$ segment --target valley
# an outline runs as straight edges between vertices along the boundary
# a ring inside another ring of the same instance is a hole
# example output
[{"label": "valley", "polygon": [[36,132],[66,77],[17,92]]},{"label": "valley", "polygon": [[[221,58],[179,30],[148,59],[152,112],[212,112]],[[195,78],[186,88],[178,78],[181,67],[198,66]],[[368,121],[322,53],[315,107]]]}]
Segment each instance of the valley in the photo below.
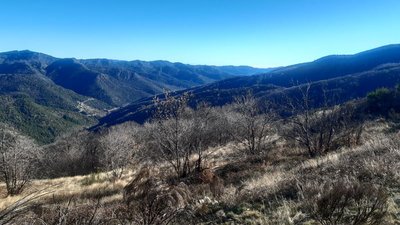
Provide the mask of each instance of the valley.
[{"label": "valley", "polygon": [[400,225],[400,0],[298,0],[294,1],[242,0],[85,0],[13,0],[0,3],[0,225]]},{"label": "valley", "polygon": [[[87,60],[67,59],[59,59],[45,54],[29,51],[14,51],[10,52],[0,53],[0,99],[10,102],[5,108],[0,109],[0,122],[6,123],[17,128],[25,134],[34,138],[42,144],[47,144],[54,141],[58,137],[73,130],[85,128],[95,125],[99,119],[110,111],[145,97],[160,93],[165,89],[172,90],[178,90],[200,85],[225,78],[261,72],[266,70],[247,67],[232,67],[194,66],[163,61],[146,62],[142,61],[122,61],[102,59]],[[32,117],[36,117],[35,121],[30,121]]]}]

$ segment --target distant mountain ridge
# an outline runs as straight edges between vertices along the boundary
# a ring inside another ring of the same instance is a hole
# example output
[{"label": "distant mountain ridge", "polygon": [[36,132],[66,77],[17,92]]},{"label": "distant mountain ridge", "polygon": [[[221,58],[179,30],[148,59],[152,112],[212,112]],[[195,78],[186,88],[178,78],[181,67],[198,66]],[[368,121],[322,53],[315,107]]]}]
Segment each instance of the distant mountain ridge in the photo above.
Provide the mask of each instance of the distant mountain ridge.
[{"label": "distant mountain ridge", "polygon": [[237,67],[197,66],[161,61],[146,62],[137,60],[133,61],[128,61],[101,59],[62,59],[41,53],[25,50],[0,53],[0,104],[5,105],[0,110],[0,122],[5,122],[42,143],[48,143],[52,141],[58,136],[72,129],[94,125],[99,117],[105,114],[109,109],[125,105],[139,99],[162,93],[163,89],[180,90],[210,83],[216,81],[241,75],[246,75],[270,70],[247,67]]},{"label": "distant mountain ridge", "polygon": [[[319,87],[319,91],[314,93],[314,98],[322,97],[321,87],[324,86],[327,91],[332,92],[340,98],[338,103],[357,98],[363,97],[369,92],[380,87],[394,87],[395,83],[400,83],[400,45],[389,45],[378,48],[362,52],[352,55],[333,55],[321,58],[309,63],[305,63],[279,68],[267,73],[245,77],[238,77],[227,79],[210,84],[185,90],[190,92],[195,96],[192,100],[192,104],[203,101],[207,102],[212,105],[222,105],[233,101],[235,96],[245,94],[250,90],[256,97],[269,99],[282,100],[281,96],[293,94],[297,88],[309,83],[314,86]],[[150,98],[144,98],[125,107],[120,109],[101,119],[98,126],[107,126],[116,124],[131,120],[139,122],[143,122],[151,116],[152,103]],[[174,94],[179,95],[183,91],[179,91]]]},{"label": "distant mountain ridge", "polygon": [[166,61],[153,61],[149,62],[136,60],[134,61],[127,61],[103,59],[88,59],[84,60],[74,59],[60,59],[44,54],[25,50],[23,51],[15,51],[0,53],[0,74],[25,74],[40,73],[48,77],[58,85],[71,90],[79,94],[96,98],[109,104],[119,106],[127,104],[139,99],[161,93],[164,89],[177,90],[189,88],[236,76],[246,76],[272,70],[270,69],[261,69],[244,66],[221,66],[190,65],[179,63],[173,63]]}]

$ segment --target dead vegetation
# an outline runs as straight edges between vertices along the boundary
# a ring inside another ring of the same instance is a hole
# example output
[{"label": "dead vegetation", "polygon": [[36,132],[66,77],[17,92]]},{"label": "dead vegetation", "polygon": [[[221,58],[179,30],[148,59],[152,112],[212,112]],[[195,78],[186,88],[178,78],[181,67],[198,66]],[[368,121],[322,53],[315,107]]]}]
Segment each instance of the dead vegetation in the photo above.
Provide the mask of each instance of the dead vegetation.
[{"label": "dead vegetation", "polygon": [[[264,111],[252,112],[256,104],[251,96],[244,97],[231,106],[213,108],[203,105],[195,110],[188,108],[187,96],[180,98],[167,95],[165,100],[158,100],[158,118],[142,126],[135,124],[124,124],[94,135],[85,133],[67,138],[44,148],[45,155],[40,168],[48,170],[37,179],[29,181],[20,195],[8,195],[5,182],[0,184],[0,224],[124,224],[157,225],[180,224],[333,224],[400,224],[399,208],[400,204],[400,140],[393,122],[383,119],[358,119],[356,106],[351,104],[316,110],[309,110],[290,118],[275,119],[270,115],[258,115]],[[47,192],[37,192],[47,187]]]},{"label": "dead vegetation", "polygon": [[319,222],[324,225],[345,224],[359,225],[362,224],[381,224],[387,212],[387,204],[388,196],[385,190],[381,187],[356,181],[344,180],[340,180],[335,182],[328,182],[318,186],[307,187],[303,190],[304,206],[305,212],[309,214],[311,218]]}]

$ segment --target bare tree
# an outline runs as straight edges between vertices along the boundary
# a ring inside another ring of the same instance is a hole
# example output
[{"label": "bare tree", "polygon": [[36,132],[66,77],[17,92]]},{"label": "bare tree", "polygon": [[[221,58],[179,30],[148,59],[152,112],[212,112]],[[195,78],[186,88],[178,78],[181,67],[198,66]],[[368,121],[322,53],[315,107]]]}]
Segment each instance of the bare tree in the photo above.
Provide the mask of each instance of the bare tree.
[{"label": "bare tree", "polygon": [[87,140],[87,132],[77,132],[77,133],[61,136],[56,142],[51,144],[44,147],[44,151],[45,153],[41,162],[41,168],[42,172],[40,175],[47,177],[51,177],[74,176],[89,173],[88,168],[93,166],[85,164],[93,164],[87,159],[85,139]]},{"label": "bare tree", "polygon": [[337,123],[336,112],[337,108],[328,108],[325,100],[325,107],[315,110],[311,105],[310,92],[311,84],[306,85],[308,86],[298,88],[301,94],[300,100],[298,98],[296,103],[292,101],[289,103],[292,109],[293,117],[290,119],[291,129],[286,135],[296,141],[302,146],[306,147],[310,157],[314,157],[328,151],[331,147],[332,141],[335,135]]},{"label": "bare tree", "polygon": [[100,160],[101,164],[107,170],[105,171],[110,171],[113,179],[120,178],[128,165],[133,158],[137,149],[139,128],[137,124],[129,123],[124,123],[124,124],[112,127],[107,130],[105,134],[100,137],[100,144],[103,149],[103,155]]},{"label": "bare tree", "polygon": [[195,165],[197,172],[202,171],[205,150],[207,150],[209,146],[215,143],[215,138],[212,134],[212,128],[211,123],[215,122],[216,118],[213,115],[212,108],[205,103],[201,103],[193,112],[192,110],[191,121],[193,122],[189,123],[192,125],[189,140],[189,146],[193,151],[197,158]]},{"label": "bare tree", "polygon": [[175,171],[178,177],[184,177],[195,170],[200,173],[203,166],[205,157],[204,153],[209,147],[218,143],[218,139],[214,129],[218,124],[219,118],[214,110],[205,103],[199,103],[195,109],[188,107],[189,93],[185,93],[179,96],[173,96],[167,91],[164,99],[155,99],[154,101],[157,107],[154,120],[145,126],[152,131],[149,133],[151,141],[155,144],[155,155],[169,163]]},{"label": "bare tree", "polygon": [[235,123],[234,119],[230,118],[232,117],[232,113],[230,109],[230,106],[225,106],[221,107],[213,107],[211,110],[211,120],[208,124],[209,126],[208,131],[209,137],[213,138],[213,143],[216,145],[224,145],[231,141],[235,141],[235,132],[233,132],[235,129]]},{"label": "bare tree", "polygon": [[156,154],[172,166],[178,177],[186,177],[191,171],[190,157],[192,154],[192,149],[189,144],[189,135],[193,126],[192,121],[188,119],[187,115],[189,110],[187,105],[189,97],[188,92],[178,97],[171,96],[169,92],[166,92],[163,100],[157,98],[153,100],[157,107],[155,117],[152,126],[151,138],[156,146]]},{"label": "bare tree", "polygon": [[355,139],[358,144],[362,131],[362,127],[358,123],[354,123],[354,108],[337,105],[330,107],[328,102],[333,100],[329,99],[324,89],[322,89],[323,97],[322,107],[318,108],[312,107],[312,100],[310,94],[311,84],[298,88],[302,96],[296,101],[289,101],[293,116],[289,119],[290,129],[283,134],[290,139],[294,140],[302,146],[306,148],[310,157],[315,157],[338,147],[338,141],[342,140],[343,135],[352,139],[347,142],[349,142]]},{"label": "bare tree", "polygon": [[261,105],[251,93],[246,94],[248,95],[237,97],[234,104],[232,105],[234,113],[232,118],[235,122],[234,126],[235,128],[235,136],[238,141],[244,145],[248,154],[252,155],[261,153],[265,149],[265,145],[266,139],[272,128],[272,123],[274,115],[270,109],[269,111],[266,103],[263,107],[267,108],[263,110]]},{"label": "bare tree", "polygon": [[341,129],[340,136],[338,139],[342,144],[348,147],[354,147],[361,144],[361,140],[362,134],[364,130],[364,119],[363,113],[358,112],[356,105],[350,102],[341,106],[340,111],[339,119],[341,123]]},{"label": "bare tree", "polygon": [[0,180],[5,182],[8,195],[16,195],[21,193],[26,184],[30,181],[34,172],[34,163],[38,161],[40,152],[33,141],[28,138],[21,135],[16,131],[8,126],[0,123]]},{"label": "bare tree", "polygon": [[102,147],[99,141],[98,137],[96,133],[86,132],[82,132],[83,135],[80,135],[79,140],[80,138],[81,146],[79,147],[83,148],[82,157],[83,166],[83,170],[85,173],[92,172],[97,172],[100,170],[101,164],[102,151]]},{"label": "bare tree", "polygon": [[[164,99],[155,99],[154,101],[157,107],[155,121],[146,125],[150,130],[151,140],[155,145],[156,151],[154,155],[158,155],[162,159],[168,162],[174,169],[178,177],[184,177],[195,169],[201,173],[204,160],[204,154],[209,147],[221,143],[225,143],[233,137],[245,146],[247,154],[258,154],[264,150],[267,137],[272,128],[272,121],[274,117],[271,111],[267,113],[251,94],[237,98],[231,109],[231,113],[220,113],[225,110],[216,111],[205,104],[199,104],[195,110],[189,108],[187,104],[189,96],[187,93],[177,97],[172,96],[167,92]],[[233,133],[227,131],[230,129],[236,131]]]}]

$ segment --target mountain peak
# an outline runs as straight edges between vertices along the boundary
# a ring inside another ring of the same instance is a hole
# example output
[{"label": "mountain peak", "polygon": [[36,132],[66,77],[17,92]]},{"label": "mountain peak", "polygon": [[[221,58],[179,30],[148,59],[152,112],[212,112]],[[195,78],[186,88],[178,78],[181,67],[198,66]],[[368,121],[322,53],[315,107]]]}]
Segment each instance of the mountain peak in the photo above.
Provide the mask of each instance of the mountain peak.
[{"label": "mountain peak", "polygon": [[13,50],[15,51],[11,51],[0,53],[0,59],[2,59],[6,62],[21,61],[32,61],[39,62],[45,65],[47,65],[55,61],[57,59],[56,58],[46,54],[32,51],[30,50]]}]

